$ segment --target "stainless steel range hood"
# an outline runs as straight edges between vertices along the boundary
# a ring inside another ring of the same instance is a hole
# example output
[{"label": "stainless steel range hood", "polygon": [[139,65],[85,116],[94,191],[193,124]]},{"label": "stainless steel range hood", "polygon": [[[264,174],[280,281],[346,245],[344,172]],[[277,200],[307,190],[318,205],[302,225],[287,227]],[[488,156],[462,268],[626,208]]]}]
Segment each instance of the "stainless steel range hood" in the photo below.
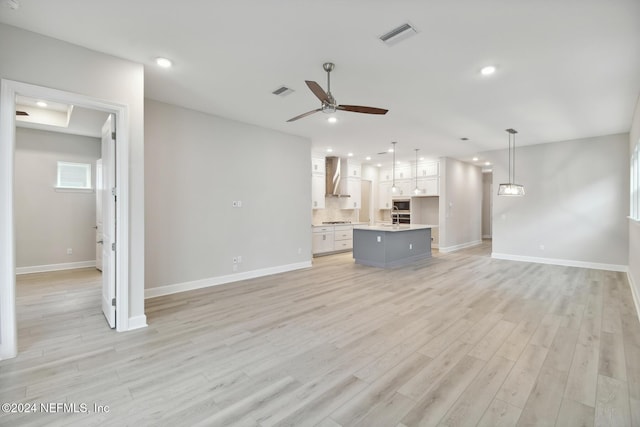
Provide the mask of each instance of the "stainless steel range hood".
[{"label": "stainless steel range hood", "polygon": [[331,157],[326,157],[326,197],[352,197],[347,194],[341,194],[341,158],[333,156]]}]

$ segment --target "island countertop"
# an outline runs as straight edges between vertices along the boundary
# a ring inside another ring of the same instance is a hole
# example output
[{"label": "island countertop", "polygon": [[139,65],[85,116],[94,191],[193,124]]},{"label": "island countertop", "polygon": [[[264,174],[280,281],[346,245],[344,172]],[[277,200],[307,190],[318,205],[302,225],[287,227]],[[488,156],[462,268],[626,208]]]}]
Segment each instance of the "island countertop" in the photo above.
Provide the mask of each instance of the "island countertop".
[{"label": "island countertop", "polygon": [[354,229],[375,231],[390,232],[399,232],[413,230],[417,230],[437,228],[437,225],[419,224],[377,224],[375,225],[354,225]]}]

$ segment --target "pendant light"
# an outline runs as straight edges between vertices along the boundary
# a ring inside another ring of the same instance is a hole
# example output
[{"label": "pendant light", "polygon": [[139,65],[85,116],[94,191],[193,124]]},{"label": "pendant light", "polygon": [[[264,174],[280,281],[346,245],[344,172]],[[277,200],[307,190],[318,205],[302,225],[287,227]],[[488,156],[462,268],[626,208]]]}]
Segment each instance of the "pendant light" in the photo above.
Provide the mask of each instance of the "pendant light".
[{"label": "pendant light", "polygon": [[392,142],[393,147],[392,150],[393,155],[392,174],[392,184],[391,191],[392,195],[399,194],[400,192],[399,188],[395,186],[395,169],[396,161],[395,159],[396,147],[397,142]]},{"label": "pendant light", "polygon": [[413,191],[414,195],[418,195],[422,194],[423,191],[418,187],[418,153],[419,149],[415,149],[415,187]]},{"label": "pendant light", "polygon": [[[501,196],[524,196],[525,194],[524,186],[519,184],[515,184],[515,134],[517,133],[516,129],[506,129],[509,135],[509,174],[508,178],[509,182],[505,183],[499,184],[498,195]],[[513,155],[511,148],[513,143]],[[512,167],[512,158],[513,160],[513,170]]]}]

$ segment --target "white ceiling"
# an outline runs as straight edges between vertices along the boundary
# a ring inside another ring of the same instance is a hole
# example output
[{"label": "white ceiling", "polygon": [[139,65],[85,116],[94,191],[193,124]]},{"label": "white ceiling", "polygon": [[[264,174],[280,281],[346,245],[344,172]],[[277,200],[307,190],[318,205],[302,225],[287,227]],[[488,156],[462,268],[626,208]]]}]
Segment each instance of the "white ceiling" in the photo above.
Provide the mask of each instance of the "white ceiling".
[{"label": "white ceiling", "polygon": [[[512,127],[518,130],[518,145],[549,142],[616,133],[628,132],[640,87],[640,1],[636,0],[447,0],[432,1],[410,0],[259,0],[173,1],[159,0],[51,1],[20,0],[20,8],[14,11],[2,3],[0,21],[144,64],[146,97],[310,138],[315,149],[323,150],[330,146],[341,156],[352,150],[359,159],[383,151],[396,140],[398,159],[414,157],[414,147],[427,157],[449,156],[465,159],[485,150],[506,148],[507,138],[504,129]],[[326,77],[321,65],[328,60],[337,64],[332,76],[332,92],[339,103],[389,108],[386,117],[337,112],[339,122],[331,126],[322,112],[288,124],[287,119],[320,106],[303,81],[313,79],[326,89]],[[385,46],[377,37],[409,21],[420,33],[392,47]],[[152,60],[163,55],[175,61],[172,69],[159,69]],[[478,70],[489,63],[498,66],[494,76],[482,77]],[[270,93],[283,84],[296,90],[284,98]]]}]

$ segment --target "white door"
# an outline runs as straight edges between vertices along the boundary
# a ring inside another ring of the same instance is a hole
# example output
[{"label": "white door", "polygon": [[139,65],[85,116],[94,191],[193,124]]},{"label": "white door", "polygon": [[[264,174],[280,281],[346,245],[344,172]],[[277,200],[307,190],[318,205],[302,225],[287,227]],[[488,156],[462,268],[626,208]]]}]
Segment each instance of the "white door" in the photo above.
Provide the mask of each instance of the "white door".
[{"label": "white door", "polygon": [[115,274],[116,270],[115,259],[115,211],[116,198],[112,192],[116,187],[115,176],[115,118],[111,113],[102,128],[102,171],[101,188],[97,191],[101,192],[102,212],[102,245],[102,309],[110,327],[115,329]]},{"label": "white door", "polygon": [[102,220],[102,199],[104,191],[102,176],[102,159],[98,159],[96,162],[96,225],[96,268],[101,271],[103,270],[102,260],[103,256],[103,242],[102,231],[103,227]]}]

